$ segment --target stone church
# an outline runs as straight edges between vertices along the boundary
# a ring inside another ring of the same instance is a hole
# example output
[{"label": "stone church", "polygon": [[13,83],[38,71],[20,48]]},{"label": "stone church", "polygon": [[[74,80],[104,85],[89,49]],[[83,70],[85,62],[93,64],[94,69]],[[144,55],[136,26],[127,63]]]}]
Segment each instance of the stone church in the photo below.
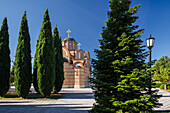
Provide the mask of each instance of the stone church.
[{"label": "stone church", "polygon": [[[64,75],[65,79],[64,81],[63,88],[80,88],[89,87],[89,79],[87,79],[91,77],[90,71],[91,71],[90,59],[90,55],[88,51],[84,51],[81,49],[80,48],[81,44],[79,43],[78,45],[74,38],[70,37],[70,34],[68,33],[72,32],[69,30],[67,31],[68,35],[68,37],[64,38],[64,40],[62,42],[63,57],[64,61]],[[79,46],[77,50],[77,45]]]}]

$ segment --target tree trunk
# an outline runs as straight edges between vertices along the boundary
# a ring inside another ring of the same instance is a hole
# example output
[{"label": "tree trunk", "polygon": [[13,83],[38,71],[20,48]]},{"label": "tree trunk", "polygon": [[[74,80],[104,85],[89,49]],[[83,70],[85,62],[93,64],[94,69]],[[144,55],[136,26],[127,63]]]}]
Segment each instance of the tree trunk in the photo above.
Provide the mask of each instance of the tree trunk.
[{"label": "tree trunk", "polygon": [[164,83],[164,89],[167,90],[167,86],[166,88],[167,84],[168,83]]}]

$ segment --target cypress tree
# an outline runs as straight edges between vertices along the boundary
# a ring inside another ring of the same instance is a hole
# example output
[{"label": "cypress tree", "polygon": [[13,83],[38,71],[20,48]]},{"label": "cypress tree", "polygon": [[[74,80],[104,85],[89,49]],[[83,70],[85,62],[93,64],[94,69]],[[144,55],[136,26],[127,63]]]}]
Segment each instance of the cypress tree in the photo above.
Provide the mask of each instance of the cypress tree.
[{"label": "cypress tree", "polygon": [[103,39],[99,40],[100,44],[100,50],[95,50],[96,56],[97,54],[97,59],[92,59],[93,71],[93,78],[91,78],[92,88],[94,90],[96,103],[91,111],[92,113],[96,113],[127,112],[152,111],[150,110],[157,105],[153,105],[157,102],[157,98],[152,98],[152,96],[147,93],[142,93],[142,91],[147,91],[147,84],[146,80],[148,76],[142,76],[147,74],[146,68],[144,65],[145,59],[147,55],[145,51],[144,46],[142,46],[142,41],[140,37],[144,30],[142,29],[138,29],[139,26],[133,23],[139,18],[133,15],[137,13],[137,12],[140,5],[135,6],[131,8],[130,7],[132,0],[110,0],[110,10],[108,13],[108,20],[104,22],[106,26],[103,28],[103,32],[101,34],[102,38]]},{"label": "cypress tree", "polygon": [[[43,21],[40,32],[38,41],[37,41],[35,57],[34,64],[34,74],[33,72],[34,80],[34,84],[37,82],[38,89],[37,90],[45,97],[50,95],[52,90],[55,78],[54,79],[55,69],[55,64],[54,47],[53,39],[52,37],[51,24],[48,12],[48,10],[47,8],[43,16]],[[35,86],[37,85],[33,85]]]},{"label": "cypress tree", "polygon": [[64,80],[64,67],[63,54],[62,49],[61,36],[59,39],[60,44],[59,42],[59,46],[60,50],[59,48],[60,58],[59,64],[60,66],[60,70],[59,68],[60,72],[61,82],[57,90],[58,93],[62,88]]},{"label": "cypress tree", "polygon": [[14,76],[15,74],[14,80],[16,91],[18,95],[24,98],[29,94],[29,90],[31,86],[32,79],[31,68],[31,54],[30,41],[30,37],[29,32],[28,23],[26,15],[26,11],[25,11],[21,21],[20,29],[18,39],[18,43],[17,47],[15,60],[14,67]]},{"label": "cypress tree", "polygon": [[4,96],[9,89],[9,85],[10,71],[10,56],[9,41],[8,27],[7,22],[7,18],[5,17],[2,23],[2,25],[0,31],[0,96]]},{"label": "cypress tree", "polygon": [[40,93],[38,87],[37,74],[37,56],[38,58],[37,52],[39,48],[37,47],[39,47],[38,44],[39,41],[37,40],[36,48],[36,52],[34,58],[33,72],[33,85],[35,90],[39,95]]},{"label": "cypress tree", "polygon": [[53,32],[54,48],[56,64],[55,65],[55,75],[54,90],[53,88],[54,93],[58,93],[61,89],[63,84],[64,77],[63,64],[63,62],[62,48],[61,39],[59,37],[58,28],[57,30],[57,25],[56,25],[53,31]]}]

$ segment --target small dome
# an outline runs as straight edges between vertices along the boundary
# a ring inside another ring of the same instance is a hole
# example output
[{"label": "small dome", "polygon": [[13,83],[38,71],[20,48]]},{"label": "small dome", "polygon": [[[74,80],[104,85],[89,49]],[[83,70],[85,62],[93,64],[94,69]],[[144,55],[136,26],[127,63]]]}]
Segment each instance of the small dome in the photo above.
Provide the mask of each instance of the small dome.
[{"label": "small dome", "polygon": [[74,38],[70,37],[66,37],[66,39],[65,37],[63,41],[68,40],[66,41],[72,40],[70,41],[75,41]]},{"label": "small dome", "polygon": [[88,56],[88,51],[85,51],[84,56],[88,57],[86,56]]}]

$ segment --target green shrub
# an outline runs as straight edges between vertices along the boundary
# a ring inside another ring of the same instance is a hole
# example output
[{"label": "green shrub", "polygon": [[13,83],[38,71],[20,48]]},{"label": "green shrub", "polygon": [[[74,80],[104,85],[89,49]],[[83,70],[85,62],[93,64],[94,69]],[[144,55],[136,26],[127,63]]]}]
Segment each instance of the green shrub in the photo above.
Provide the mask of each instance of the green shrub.
[{"label": "green shrub", "polygon": [[169,86],[168,84],[167,89],[170,89],[170,85]]},{"label": "green shrub", "polygon": [[163,84],[161,83],[153,83],[152,87],[155,88],[161,88],[159,87]]},{"label": "green shrub", "polygon": [[167,89],[170,89],[170,82],[167,82]]},{"label": "green shrub", "polygon": [[162,84],[163,83],[156,83],[156,88],[159,88]]},{"label": "green shrub", "polygon": [[[164,88],[164,83],[153,83],[152,87],[155,88],[165,89]],[[170,82],[167,82],[167,89],[170,89]]]},{"label": "green shrub", "polygon": [[164,84],[161,84],[162,85],[158,88],[163,89],[164,89]]},{"label": "green shrub", "polygon": [[[156,85],[158,89],[158,85],[160,89],[164,89],[164,83],[158,83],[160,84],[156,84]],[[167,83],[167,89],[170,89],[170,83]]]}]

